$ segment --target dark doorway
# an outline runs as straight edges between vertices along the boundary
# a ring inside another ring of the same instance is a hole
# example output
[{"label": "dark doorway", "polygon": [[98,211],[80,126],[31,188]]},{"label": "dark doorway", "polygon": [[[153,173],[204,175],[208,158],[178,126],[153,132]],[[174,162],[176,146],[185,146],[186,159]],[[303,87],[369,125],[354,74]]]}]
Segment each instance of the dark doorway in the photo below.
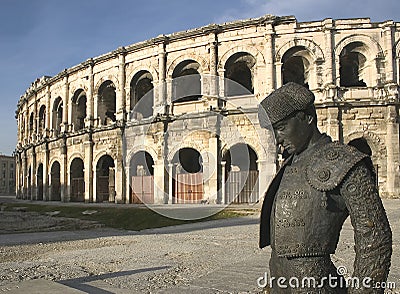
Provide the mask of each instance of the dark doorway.
[{"label": "dark doorway", "polygon": [[37,200],[43,200],[43,178],[44,177],[43,170],[43,165],[44,164],[40,163],[37,172]]},{"label": "dark doorway", "polygon": [[60,173],[60,165],[57,161],[55,162],[54,162],[51,168],[51,175],[50,196],[50,200],[59,201],[61,201],[61,192]]},{"label": "dark doorway", "polygon": [[70,192],[70,198],[72,202],[84,202],[85,187],[84,176],[84,164],[83,160],[79,158],[75,158],[72,162],[70,168],[70,183],[71,187]]},{"label": "dark doorway", "polygon": [[98,160],[96,168],[96,189],[97,193],[96,198],[98,202],[115,202],[115,168],[114,161],[112,157],[108,155],[104,155]]},{"label": "dark doorway", "polygon": [[150,204],[154,203],[154,167],[153,169],[154,162],[150,154],[144,151],[137,152],[132,158],[130,164],[131,182],[131,203],[143,203]]}]

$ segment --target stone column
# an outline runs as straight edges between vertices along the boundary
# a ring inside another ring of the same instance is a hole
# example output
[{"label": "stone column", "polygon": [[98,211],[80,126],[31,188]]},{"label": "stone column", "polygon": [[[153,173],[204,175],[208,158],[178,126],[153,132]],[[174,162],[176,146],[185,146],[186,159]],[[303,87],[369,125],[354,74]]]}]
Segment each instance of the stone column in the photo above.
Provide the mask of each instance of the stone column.
[{"label": "stone column", "polygon": [[165,114],[166,110],[166,106],[168,103],[166,95],[166,83],[165,85],[166,77],[166,59],[165,44],[161,43],[158,48],[159,52],[158,57],[158,69],[159,73],[158,90],[158,97],[154,96],[154,105],[157,106],[163,106],[164,111],[163,111]]},{"label": "stone column", "polygon": [[91,133],[89,133],[87,137],[87,139],[84,143],[85,156],[84,159],[84,172],[85,192],[85,202],[93,202],[93,176],[94,178],[93,171],[93,143]]},{"label": "stone column", "polygon": [[165,170],[164,161],[163,159],[159,159],[155,161],[154,168],[154,203],[157,204],[163,204],[164,202],[165,191],[164,182],[164,178]]},{"label": "stone column", "polygon": [[125,181],[125,196],[126,194],[124,201],[125,204],[129,204],[131,201],[131,183],[132,173],[131,169],[129,165],[128,159],[126,157],[125,162],[126,166],[127,165],[125,168],[126,172]]},{"label": "stone column", "polygon": [[37,107],[38,107],[37,94],[38,93],[35,93],[35,97],[33,113],[34,118],[33,123],[33,131],[32,138],[35,143],[38,136],[38,119],[39,121]]},{"label": "stone column", "polygon": [[279,61],[278,60],[275,64],[276,80],[276,88],[277,88],[281,87],[283,82],[282,77],[282,65],[284,64]]},{"label": "stone column", "polygon": [[397,122],[398,117],[397,116],[396,106],[392,105],[387,107],[386,128],[386,139],[387,161],[387,192],[389,197],[400,196],[400,152],[398,147],[400,143],[399,140],[399,125]]},{"label": "stone column", "polygon": [[125,174],[123,162],[123,155],[117,153],[117,157],[115,169],[115,193],[116,191],[115,199],[115,203],[124,203],[125,201],[125,183],[126,179]]},{"label": "stone column", "polygon": [[265,43],[265,48],[266,70],[266,77],[265,82],[266,80],[265,94],[269,94],[270,93],[274,90],[276,86],[276,82],[275,78],[276,74],[274,64],[275,54],[275,50],[274,46],[275,46],[274,38],[275,34],[273,25],[271,24],[266,24]]},{"label": "stone column", "polygon": [[37,197],[37,193],[38,189],[37,184],[37,163],[36,152],[35,147],[32,147],[32,173],[31,180],[32,178],[31,189],[32,200],[38,200]]},{"label": "stone column", "polygon": [[17,131],[17,138],[18,142],[17,143],[21,142],[21,120],[22,122],[21,118],[21,114],[20,109],[16,110],[18,111],[18,117],[17,115],[18,119],[17,126],[18,126]]},{"label": "stone column", "polygon": [[[28,103],[26,100],[25,105],[26,109],[25,110],[25,136],[24,136],[28,143],[30,141],[29,138],[29,109],[27,103]],[[23,143],[26,144],[26,143],[27,142]]]},{"label": "stone column", "polygon": [[21,109],[19,109],[19,142],[22,146],[23,145],[24,131],[23,118],[23,114]]},{"label": "stone column", "polygon": [[49,173],[50,175],[49,168],[49,155],[48,144],[46,143],[45,153],[44,153],[43,172],[43,199],[44,201],[48,201],[50,200],[49,189]]},{"label": "stone column", "polygon": [[[74,125],[73,116],[77,114],[74,114],[73,111],[73,104],[72,100],[73,98],[71,97],[71,101],[68,99],[68,105],[65,107],[68,108],[68,114],[67,112],[68,119],[67,126],[67,130],[72,132],[77,126]],[[68,91],[68,97],[69,97],[70,96],[69,93],[69,89]],[[74,94],[73,92],[72,95]]]},{"label": "stone column", "polygon": [[392,40],[394,40],[394,35],[393,37],[394,31],[394,26],[393,22],[388,22],[383,28],[383,38],[384,44],[383,48],[385,55],[385,75],[386,77],[385,82],[394,82],[394,72],[395,70],[393,66],[393,58],[394,60],[393,53],[393,49],[394,45]]},{"label": "stone column", "polygon": [[204,166],[205,168],[204,179],[207,179],[208,187],[208,195],[204,198],[208,199],[210,204],[216,204],[218,199],[218,175],[217,168],[218,161],[217,163],[218,149],[218,137],[212,137],[208,139],[209,143],[209,149],[208,158],[206,162],[208,166]]},{"label": "stone column", "polygon": [[16,153],[15,158],[15,191],[16,199],[19,199],[19,170],[20,172],[19,165],[19,153]]},{"label": "stone column", "polygon": [[213,33],[210,36],[211,41],[209,45],[210,71],[210,87],[209,96],[215,99],[218,95],[218,73],[217,69],[218,65],[218,43],[217,34]]},{"label": "stone column", "polygon": [[45,123],[46,137],[50,137],[49,130],[51,130],[51,117],[52,113],[51,108],[51,96],[50,85],[47,85],[46,90],[46,119]]},{"label": "stone column", "polygon": [[225,95],[225,77],[224,72],[225,74],[225,69],[218,69],[219,83],[218,81],[219,89],[219,97],[223,97],[225,101],[226,100]]},{"label": "stone column", "polygon": [[87,98],[87,102],[86,105],[87,109],[85,121],[85,127],[90,129],[93,125],[94,113],[94,77],[93,70],[94,64],[93,60],[88,60],[87,63],[88,66],[87,71],[87,75],[89,82],[89,84],[88,89],[86,94]]},{"label": "stone column", "polygon": [[168,164],[168,173],[169,177],[168,186],[168,201],[164,201],[169,204],[170,204],[174,195],[173,194],[173,179],[174,175],[173,174],[174,168],[174,164],[170,164],[172,163]]},{"label": "stone column", "polygon": [[22,199],[27,199],[27,194],[28,196],[27,190],[28,186],[27,182],[28,180],[27,157],[26,150],[25,150],[22,155],[22,166],[23,170],[22,173],[23,177],[22,190]]},{"label": "stone column", "polygon": [[221,161],[221,203],[223,204],[227,204],[226,197],[226,175],[225,177],[226,169],[226,161]]},{"label": "stone column", "polygon": [[324,49],[325,61],[325,75],[324,79],[327,85],[333,85],[335,84],[334,80],[335,68],[335,58],[333,54],[333,40],[334,36],[333,25],[333,20],[331,19],[325,19],[323,22],[324,41],[325,47],[324,45],[325,51]]},{"label": "stone column", "polygon": [[[166,94],[165,101],[166,101],[165,105],[172,105],[172,100],[173,92],[173,80],[169,78],[167,78],[165,84],[166,90]],[[170,108],[172,113],[172,106]]]},{"label": "stone column", "polygon": [[69,92],[68,75],[69,74],[65,73],[64,80],[64,87],[63,108],[62,123],[61,132],[67,132],[69,131],[68,116],[69,99]]},{"label": "stone column", "polygon": [[124,47],[121,47],[118,51],[118,58],[119,62],[118,69],[119,87],[116,93],[116,120],[119,121],[125,121],[126,117],[125,109],[126,107],[126,102],[125,83],[126,79],[125,64],[125,56],[126,52]]},{"label": "stone column", "polygon": [[333,141],[342,139],[340,135],[341,134],[340,127],[341,122],[339,120],[339,110],[337,107],[333,106],[334,107],[328,107],[327,110],[327,118],[328,122],[327,131],[328,133],[332,138]]},{"label": "stone column", "polygon": [[67,202],[69,201],[69,197],[67,189],[67,185],[68,181],[67,179],[68,175],[67,152],[66,139],[64,139],[62,144],[63,144],[61,148],[61,156],[62,158],[60,164],[60,175],[61,195],[61,201],[63,202]]}]

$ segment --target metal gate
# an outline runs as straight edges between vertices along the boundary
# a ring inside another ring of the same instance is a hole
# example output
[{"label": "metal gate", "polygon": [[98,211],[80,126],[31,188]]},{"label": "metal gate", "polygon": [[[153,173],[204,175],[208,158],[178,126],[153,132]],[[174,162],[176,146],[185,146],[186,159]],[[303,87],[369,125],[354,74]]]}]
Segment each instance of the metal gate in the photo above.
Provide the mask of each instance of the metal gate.
[{"label": "metal gate", "polygon": [[107,176],[98,176],[97,179],[97,199],[99,202],[108,201],[109,195],[109,177]]},{"label": "metal gate", "polygon": [[252,170],[248,171],[230,171],[228,179],[226,183],[226,188],[225,203],[255,203],[258,199],[258,193],[259,195],[258,186],[258,176],[259,172],[256,170]]},{"label": "metal gate", "polygon": [[114,202],[115,200],[115,171],[113,167],[109,167],[109,175],[100,176],[97,176],[97,200],[100,202]]},{"label": "metal gate", "polygon": [[84,178],[75,178],[71,179],[71,201],[78,202],[83,202],[84,200],[85,185]]},{"label": "metal gate", "polygon": [[154,177],[152,176],[132,176],[132,203],[138,203],[153,204],[154,202]]},{"label": "metal gate", "polygon": [[51,192],[50,199],[54,201],[61,201],[61,186],[60,179],[58,178],[53,178],[51,183],[50,190]]},{"label": "metal gate", "polygon": [[189,174],[177,174],[175,185],[175,199],[174,203],[200,203],[203,198],[204,193],[203,182],[203,173],[191,173],[193,174],[187,173]]},{"label": "metal gate", "polygon": [[37,183],[38,181],[37,194],[37,200],[43,200],[43,180],[40,178],[38,178]]}]

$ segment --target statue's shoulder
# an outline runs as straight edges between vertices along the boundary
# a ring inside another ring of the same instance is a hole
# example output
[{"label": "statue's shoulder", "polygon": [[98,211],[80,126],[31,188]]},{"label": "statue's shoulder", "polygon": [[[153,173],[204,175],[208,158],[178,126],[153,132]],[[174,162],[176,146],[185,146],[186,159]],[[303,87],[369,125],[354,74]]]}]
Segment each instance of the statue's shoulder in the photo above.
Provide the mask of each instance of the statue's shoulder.
[{"label": "statue's shoulder", "polygon": [[312,187],[321,191],[328,191],[337,187],[342,181],[351,168],[363,159],[369,157],[355,148],[338,142],[329,142],[314,152],[306,169],[306,174],[307,180]]}]

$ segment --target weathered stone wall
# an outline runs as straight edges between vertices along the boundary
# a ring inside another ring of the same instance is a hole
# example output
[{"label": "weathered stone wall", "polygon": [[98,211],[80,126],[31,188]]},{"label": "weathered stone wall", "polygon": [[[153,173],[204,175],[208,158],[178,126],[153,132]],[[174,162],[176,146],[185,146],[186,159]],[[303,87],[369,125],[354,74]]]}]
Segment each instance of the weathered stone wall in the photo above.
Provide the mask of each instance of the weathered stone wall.
[{"label": "weathered stone wall", "polygon": [[[71,192],[71,164],[76,157],[84,162],[84,201],[98,201],[97,180],[98,166],[109,155],[114,163],[107,162],[115,174],[114,196],[109,199],[118,202],[132,202],[129,189],[130,175],[124,170],[124,160],[130,160],[137,152],[146,151],[154,162],[155,202],[167,202],[171,193],[171,159],[180,148],[191,148],[216,159],[209,165],[214,165],[206,193],[221,188],[223,163],[221,159],[223,154],[234,145],[234,133],[242,134],[243,141],[255,151],[260,178],[259,189],[262,197],[270,177],[275,171],[275,156],[270,138],[263,142],[261,137],[272,135],[259,128],[256,113],[257,102],[289,79],[299,79],[315,93],[320,128],[335,139],[346,143],[357,137],[365,137],[372,148],[372,157],[377,169],[381,195],[387,197],[398,197],[400,193],[399,105],[398,90],[400,79],[400,25],[391,21],[371,23],[369,19],[336,20],[330,19],[300,23],[293,17],[278,17],[267,15],[260,18],[209,26],[159,37],[124,47],[98,57],[87,60],[52,77],[43,77],[35,81],[19,100],[16,113],[18,126],[17,165],[17,185],[18,197],[25,198],[52,200],[52,180],[60,179],[60,200],[69,201]],[[201,98],[197,100],[175,103],[173,98],[176,93],[174,77],[186,71],[195,72],[200,75]],[[138,116],[131,117],[140,82],[147,79],[153,89],[152,100],[152,115],[144,119]],[[244,87],[247,80],[251,88],[243,95],[232,97],[224,80],[232,74]],[[230,122],[215,135],[212,115],[217,115]],[[39,166],[43,172],[43,186],[39,190],[37,177]],[[51,171],[56,161],[60,166],[59,174],[52,176]],[[84,93],[85,109],[76,108],[81,97]],[[353,64],[358,72],[345,71],[345,66]],[[80,118],[85,126],[80,129],[76,123]],[[124,143],[125,129],[132,130]],[[354,79],[353,83],[345,80],[346,75]],[[85,114],[84,118],[77,117],[79,111]],[[40,109],[44,109],[44,115],[40,116]],[[202,115],[209,118],[193,118]]]}]

